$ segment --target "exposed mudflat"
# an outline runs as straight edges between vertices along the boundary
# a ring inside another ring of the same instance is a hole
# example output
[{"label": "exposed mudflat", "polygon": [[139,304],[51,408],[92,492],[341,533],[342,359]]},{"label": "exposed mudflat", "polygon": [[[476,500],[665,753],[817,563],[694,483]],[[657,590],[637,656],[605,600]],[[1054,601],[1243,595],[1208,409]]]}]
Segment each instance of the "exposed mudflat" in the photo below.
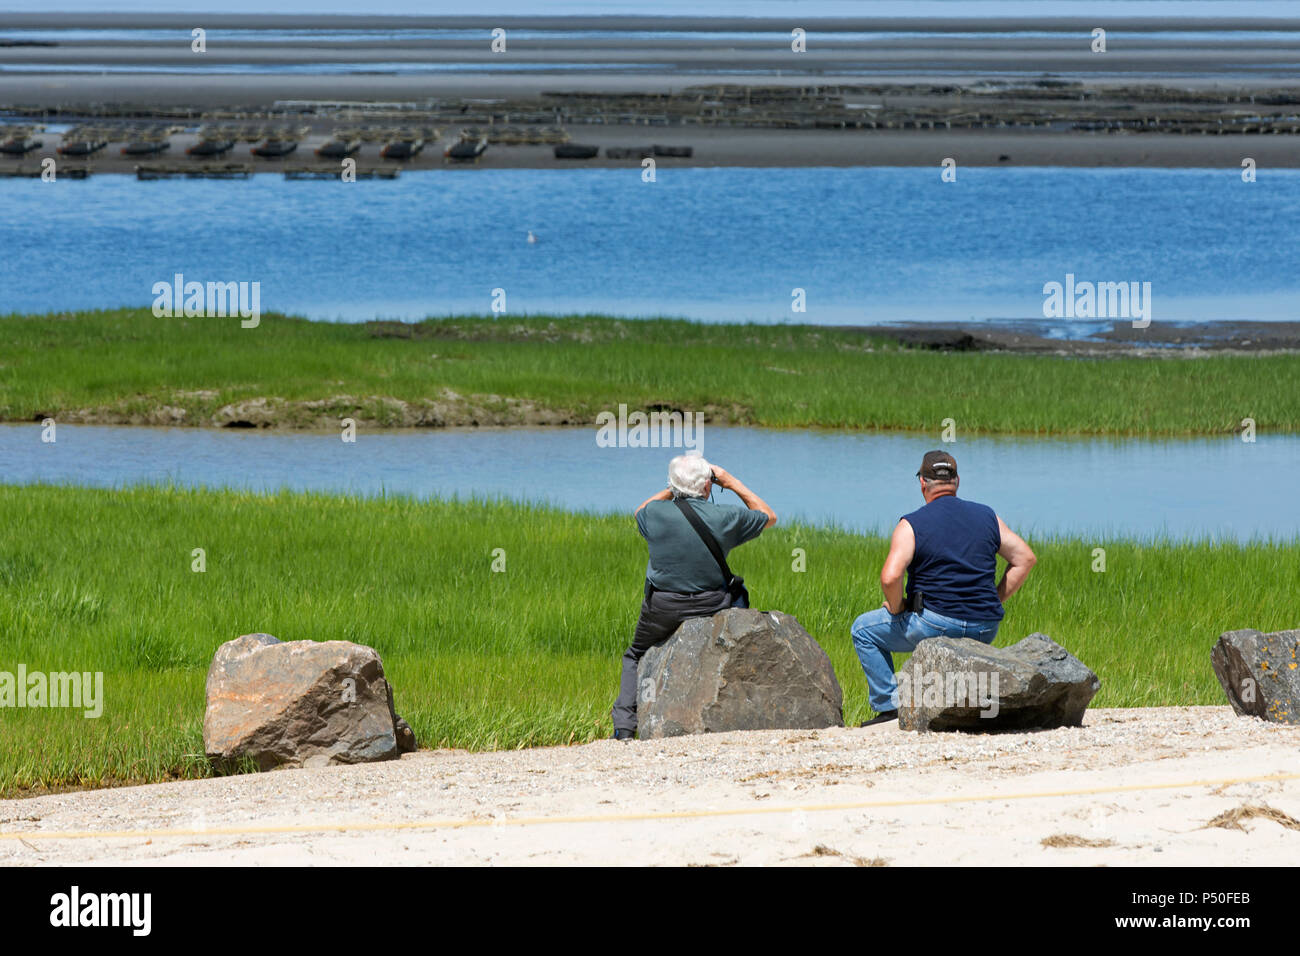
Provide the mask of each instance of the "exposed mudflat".
[{"label": "exposed mudflat", "polygon": [[[1262,354],[1300,351],[1300,322],[1273,322],[1239,321],[1182,324],[1152,323],[1146,328],[1134,328],[1131,322],[1117,321],[1112,327],[1087,335],[1081,321],[1078,338],[1045,334],[1046,324],[1035,321],[1009,321],[1004,323],[906,324],[864,327],[862,331],[887,337],[909,347],[949,351],[992,351],[1080,356],[1132,356],[1178,358],[1195,358],[1210,353]],[[1070,324],[1064,321],[1055,324],[1059,328]]]}]

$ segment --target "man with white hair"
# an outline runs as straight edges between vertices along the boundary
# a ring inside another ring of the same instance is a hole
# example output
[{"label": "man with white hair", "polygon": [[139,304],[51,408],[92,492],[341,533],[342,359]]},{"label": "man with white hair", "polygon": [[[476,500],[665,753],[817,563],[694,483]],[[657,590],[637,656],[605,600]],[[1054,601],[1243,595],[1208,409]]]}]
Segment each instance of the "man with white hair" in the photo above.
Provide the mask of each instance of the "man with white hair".
[{"label": "man with white hair", "polygon": [[[620,692],[612,710],[615,740],[630,740],[636,736],[638,664],[648,649],[668,639],[685,619],[711,615],[732,606],[733,598],[718,562],[701,535],[704,530],[713,538],[724,557],[732,548],[752,539],[777,522],[777,515],[762,499],[724,469],[710,463],[697,453],[674,457],[668,468],[668,487],[641,504],[635,514],[638,531],[647,541],[649,556],[642,605],[632,644],[623,655]],[[709,498],[714,485],[736,492],[746,507],[713,503]],[[698,532],[682,509],[690,509],[704,525]]]}]

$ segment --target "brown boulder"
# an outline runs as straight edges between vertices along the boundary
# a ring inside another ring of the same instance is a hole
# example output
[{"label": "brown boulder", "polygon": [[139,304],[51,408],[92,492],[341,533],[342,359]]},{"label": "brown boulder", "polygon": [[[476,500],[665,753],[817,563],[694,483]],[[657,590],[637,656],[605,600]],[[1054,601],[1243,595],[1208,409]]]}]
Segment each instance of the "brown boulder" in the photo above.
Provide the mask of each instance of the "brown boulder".
[{"label": "brown boulder", "polygon": [[209,759],[222,770],[250,757],[261,770],[279,766],[310,766],[357,763],[393,759],[417,748],[413,732],[394,710],[393,695],[378,654],[371,648],[345,641],[281,641],[268,634],[255,633],[224,643],[216,652],[207,677],[203,743]]}]

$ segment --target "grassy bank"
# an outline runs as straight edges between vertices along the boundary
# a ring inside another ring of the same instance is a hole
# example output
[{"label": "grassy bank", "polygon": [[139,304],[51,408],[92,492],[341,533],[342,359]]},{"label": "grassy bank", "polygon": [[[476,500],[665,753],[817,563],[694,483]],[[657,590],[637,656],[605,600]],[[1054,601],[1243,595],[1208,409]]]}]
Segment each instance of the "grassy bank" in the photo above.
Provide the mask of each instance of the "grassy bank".
[{"label": "grassy bank", "polygon": [[[217,645],[244,632],[265,631],[284,639],[352,640],[379,650],[396,689],[398,707],[426,746],[505,748],[585,741],[607,735],[620,655],[630,638],[639,601],[646,552],[628,517],[589,517],[505,503],[464,503],[139,488],[124,491],[0,485],[0,671],[104,671],[104,716],[91,720],[66,710],[0,710],[0,791],[206,775],[201,738],[205,670]],[[1284,628],[1300,622],[1300,545],[1107,544],[1107,572],[1090,571],[1096,541],[1034,540],[1041,560],[1026,589],[1012,600],[998,644],[1012,643],[1035,629],[1046,632],[1076,653],[1102,677],[1098,707],[1223,703],[1207,657],[1219,632],[1233,627]],[[758,606],[794,613],[829,653],[844,690],[847,722],[867,717],[865,683],[846,632],[854,615],[879,605],[877,574],[888,545],[883,538],[781,525],[734,554]],[[807,571],[792,572],[791,550],[806,549]],[[190,570],[194,548],[206,549],[206,573]],[[506,550],[506,572],[490,571],[494,548]]]},{"label": "grassy bank", "polygon": [[707,412],[710,421],[775,426],[898,429],[938,432],[949,417],[963,433],[1178,435],[1231,433],[1248,416],[1263,431],[1300,431],[1300,358],[1286,355],[1185,358],[1071,358],[1041,355],[969,353],[947,354],[908,350],[851,330],[808,326],[713,325],[671,320],[621,320],[602,318],[476,318],[351,325],[265,315],[256,329],[241,329],[238,319],[157,319],[146,309],[66,315],[0,317],[0,421],[28,421],[49,415],[59,420],[135,423],[325,425],[350,416],[367,426],[592,422],[603,409],[668,407]]}]

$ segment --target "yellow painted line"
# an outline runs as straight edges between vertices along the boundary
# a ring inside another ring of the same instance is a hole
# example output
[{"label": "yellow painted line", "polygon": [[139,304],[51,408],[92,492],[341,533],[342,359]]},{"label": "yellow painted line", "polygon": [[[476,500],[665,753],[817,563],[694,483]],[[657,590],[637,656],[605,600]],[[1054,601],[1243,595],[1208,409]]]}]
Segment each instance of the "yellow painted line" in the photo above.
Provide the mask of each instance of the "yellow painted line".
[{"label": "yellow painted line", "polygon": [[412,821],[333,823],[258,826],[222,827],[194,830],[48,831],[0,832],[0,839],[21,840],[64,839],[126,839],[176,837],[264,835],[306,833],[332,833],[450,829],[476,827],[601,823],[727,817],[799,812],[803,813],[1037,799],[1162,790],[1261,782],[1280,782],[1300,780],[1300,773],[1257,776],[1019,793],[799,805],[750,807],[716,810],[691,810],[595,815],[481,818]]}]

